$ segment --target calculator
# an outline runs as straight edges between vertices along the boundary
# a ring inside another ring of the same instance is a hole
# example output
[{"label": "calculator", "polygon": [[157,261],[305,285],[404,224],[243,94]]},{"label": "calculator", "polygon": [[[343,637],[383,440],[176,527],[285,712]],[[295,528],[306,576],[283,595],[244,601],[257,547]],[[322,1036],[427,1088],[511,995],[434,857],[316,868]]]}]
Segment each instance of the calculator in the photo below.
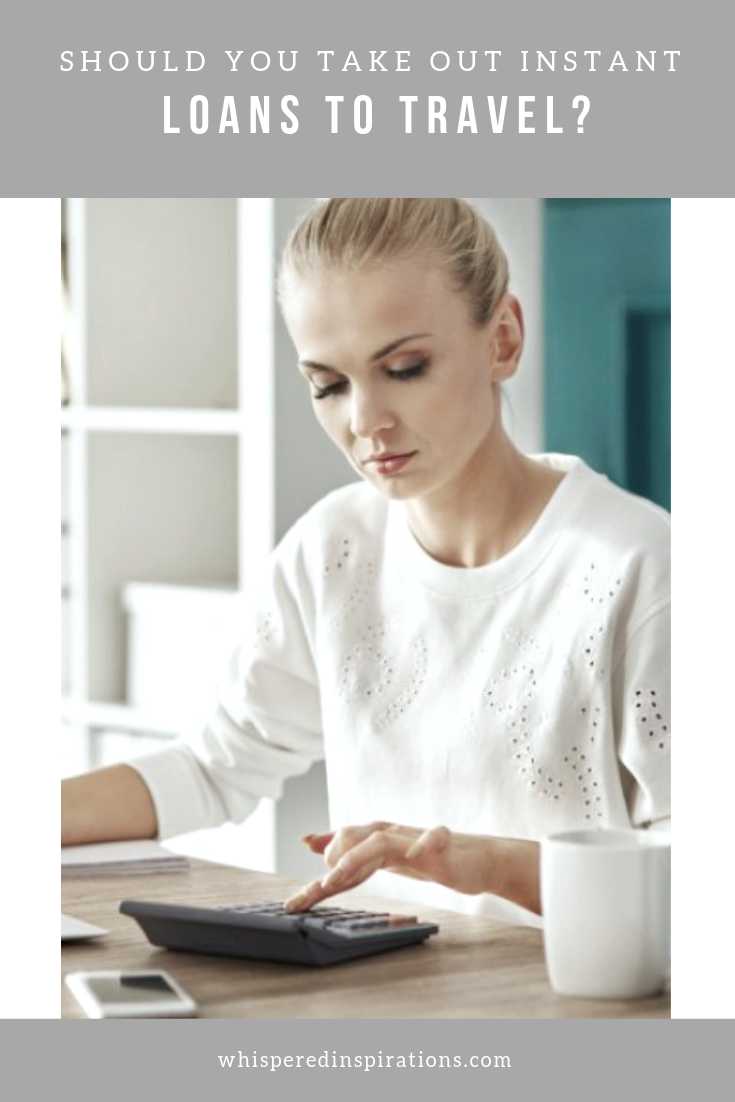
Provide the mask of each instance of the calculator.
[{"label": "calculator", "polygon": [[421,942],[440,931],[438,925],[409,916],[324,906],[300,913],[287,912],[282,902],[264,901],[204,907],[170,903],[125,900],[120,903],[120,911],[136,920],[151,943],[168,949],[314,966],[327,966]]}]

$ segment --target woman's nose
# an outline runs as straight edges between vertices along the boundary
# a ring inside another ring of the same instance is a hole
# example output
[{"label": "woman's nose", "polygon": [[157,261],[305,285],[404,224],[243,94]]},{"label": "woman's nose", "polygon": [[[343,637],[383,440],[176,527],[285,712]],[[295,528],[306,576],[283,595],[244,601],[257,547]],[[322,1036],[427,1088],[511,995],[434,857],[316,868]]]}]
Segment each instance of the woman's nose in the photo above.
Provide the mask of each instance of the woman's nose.
[{"label": "woman's nose", "polygon": [[376,433],[394,426],[395,418],[378,393],[361,390],[355,387],[351,396],[350,425],[351,431],[354,436],[365,438],[372,438]]}]

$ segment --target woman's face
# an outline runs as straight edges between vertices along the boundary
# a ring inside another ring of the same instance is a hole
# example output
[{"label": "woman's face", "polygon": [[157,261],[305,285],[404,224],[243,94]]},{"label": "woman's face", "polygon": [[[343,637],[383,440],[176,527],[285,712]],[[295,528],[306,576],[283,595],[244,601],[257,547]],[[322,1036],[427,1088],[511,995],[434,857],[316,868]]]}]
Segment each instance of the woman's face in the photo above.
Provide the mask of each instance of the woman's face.
[{"label": "woman's face", "polygon": [[472,321],[467,300],[451,288],[440,265],[404,260],[356,271],[323,270],[288,279],[284,306],[286,321],[298,353],[300,370],[309,382],[317,420],[359,474],[390,498],[450,500],[492,461],[493,445],[500,431],[497,383],[515,370],[521,344],[508,370],[508,330],[515,327],[522,344],[522,323],[515,299],[506,298],[489,324],[479,327]]}]

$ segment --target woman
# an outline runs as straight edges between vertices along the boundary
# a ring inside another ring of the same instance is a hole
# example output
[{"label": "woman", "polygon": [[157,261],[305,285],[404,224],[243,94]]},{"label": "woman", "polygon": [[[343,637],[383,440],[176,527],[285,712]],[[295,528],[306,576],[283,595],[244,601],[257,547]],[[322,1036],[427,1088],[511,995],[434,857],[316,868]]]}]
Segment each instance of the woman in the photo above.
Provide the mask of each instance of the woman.
[{"label": "woman", "polygon": [[281,304],[318,421],[362,479],[329,495],[294,526],[273,556],[249,640],[236,655],[216,713],[198,737],[136,762],[65,782],[63,840],[70,842],[125,837],[166,836],[247,816],[262,796],[278,796],[283,781],[325,755],[333,834],[306,837],[311,849],[326,856],[328,871],[288,903],[301,910],[384,869],[433,884],[418,897],[442,906],[479,906],[507,919],[533,922],[540,912],[538,839],[545,833],[576,827],[646,827],[667,821],[669,803],[669,521],[662,509],[624,492],[572,457],[521,454],[504,431],[500,386],[518,370],[525,338],[521,306],[508,290],[507,261],[490,226],[460,199],[333,199],[317,205],[296,228],[284,254],[279,287]]}]

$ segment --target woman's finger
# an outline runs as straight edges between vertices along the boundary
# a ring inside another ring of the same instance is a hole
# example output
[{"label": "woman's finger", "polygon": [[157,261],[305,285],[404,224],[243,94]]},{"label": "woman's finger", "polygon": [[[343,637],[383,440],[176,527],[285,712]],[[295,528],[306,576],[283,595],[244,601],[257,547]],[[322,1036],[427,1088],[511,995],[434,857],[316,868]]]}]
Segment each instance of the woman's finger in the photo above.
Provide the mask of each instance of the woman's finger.
[{"label": "woman's finger", "polygon": [[396,827],[386,823],[378,823],[359,828],[347,828],[338,832],[334,840],[327,849],[326,856],[332,867],[322,880],[313,882],[286,902],[286,909],[294,911],[306,910],[332,896],[355,888],[380,869],[400,865],[404,859],[406,851],[415,841],[417,831]]},{"label": "woman's finger", "polygon": [[312,882],[295,894],[286,900],[284,906],[286,911],[291,912],[297,912],[306,911],[310,909],[326,897],[320,881],[317,880]]},{"label": "woman's finger", "polygon": [[330,841],[323,852],[328,866],[333,867],[337,865],[346,854],[353,851],[367,840],[374,833],[392,829],[392,824],[382,821],[375,821],[370,823],[356,826],[352,825],[341,828],[333,833]]},{"label": "woman's finger", "polygon": [[406,852],[414,842],[415,836],[414,832],[404,831],[400,828],[382,824],[376,829],[372,829],[365,839],[352,846],[342,854],[321,882],[323,888],[331,892],[347,890],[356,886],[381,869],[401,866],[405,860]]}]

